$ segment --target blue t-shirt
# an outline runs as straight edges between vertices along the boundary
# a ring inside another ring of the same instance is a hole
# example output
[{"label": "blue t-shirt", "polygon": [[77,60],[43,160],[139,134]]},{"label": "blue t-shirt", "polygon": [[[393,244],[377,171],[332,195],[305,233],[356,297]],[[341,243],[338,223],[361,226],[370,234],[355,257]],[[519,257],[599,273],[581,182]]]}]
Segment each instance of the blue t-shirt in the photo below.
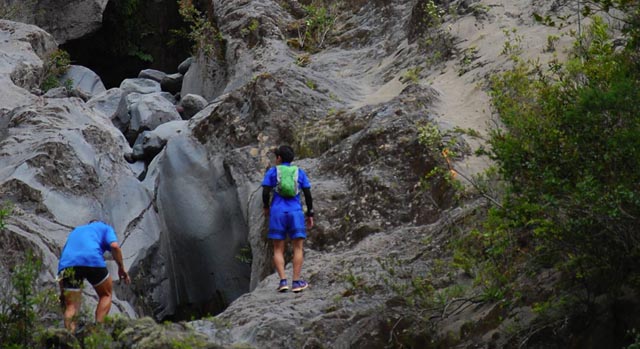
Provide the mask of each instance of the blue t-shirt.
[{"label": "blue t-shirt", "polygon": [[111,250],[111,243],[117,241],[117,237],[113,228],[105,223],[97,221],[75,228],[69,235],[62,251],[58,267],[58,273],[66,268],[75,266],[96,267],[106,267],[106,263],[103,256],[104,253]]},{"label": "blue t-shirt", "polygon": [[[294,197],[289,198],[280,196],[277,192],[274,191],[274,195],[271,204],[271,213],[273,214],[281,212],[293,212],[302,210],[299,193]],[[276,167],[272,167],[266,173],[262,183],[262,186],[272,187],[273,188],[277,186],[277,171]],[[311,185],[306,174],[302,169],[298,168],[298,185],[300,189],[311,188]],[[283,163],[280,165],[291,166],[291,163]]]}]

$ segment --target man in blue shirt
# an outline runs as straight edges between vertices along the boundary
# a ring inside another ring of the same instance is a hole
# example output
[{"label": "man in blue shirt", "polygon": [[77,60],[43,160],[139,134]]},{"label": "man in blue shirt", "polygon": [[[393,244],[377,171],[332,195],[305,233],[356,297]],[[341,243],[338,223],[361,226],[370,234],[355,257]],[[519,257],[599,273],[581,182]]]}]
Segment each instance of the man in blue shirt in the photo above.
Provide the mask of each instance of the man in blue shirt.
[{"label": "man in blue shirt", "polygon": [[[269,168],[262,182],[263,192],[262,197],[265,217],[269,216],[269,231],[267,237],[273,241],[274,254],[273,259],[280,281],[277,291],[282,292],[289,290],[284,268],[285,264],[284,256],[285,246],[285,240],[288,236],[292,240],[293,250],[293,268],[292,291],[299,292],[307,288],[309,284],[300,277],[303,260],[303,243],[306,236],[305,217],[300,200],[300,195],[297,189],[294,196],[288,196],[277,190],[282,173],[278,166],[290,167],[294,157],[294,150],[288,146],[281,146],[274,151],[276,158],[276,167]],[[312,198],[310,190],[311,186],[306,173],[301,169],[297,169],[297,174],[295,175],[297,188],[303,191],[307,208],[306,217],[306,224],[310,229],[313,225],[313,209]],[[273,198],[270,203],[271,192],[275,187]]]},{"label": "man in blue shirt", "polygon": [[69,235],[60,257],[58,268],[58,277],[60,281],[61,297],[65,305],[64,318],[65,327],[71,331],[75,331],[76,325],[75,317],[81,305],[81,290],[84,279],[88,280],[96,292],[99,298],[95,313],[96,322],[103,322],[110,309],[112,302],[112,279],[106,267],[106,263],[103,256],[106,251],[110,251],[118,266],[118,272],[119,278],[129,285],[130,279],[123,262],[122,252],[117,241],[116,233],[112,227],[103,222],[92,220],[89,224],[77,227]]}]

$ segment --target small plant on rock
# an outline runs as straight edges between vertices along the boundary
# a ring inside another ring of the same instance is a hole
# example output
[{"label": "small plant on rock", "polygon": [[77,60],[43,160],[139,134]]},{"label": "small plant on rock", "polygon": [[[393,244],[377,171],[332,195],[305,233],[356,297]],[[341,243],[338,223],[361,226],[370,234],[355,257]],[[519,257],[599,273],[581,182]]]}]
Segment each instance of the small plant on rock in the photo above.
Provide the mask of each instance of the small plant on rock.
[{"label": "small plant on rock", "polygon": [[301,67],[305,67],[307,66],[311,63],[311,59],[309,54],[302,54],[298,56],[297,55],[295,64]]},{"label": "small plant on rock", "polygon": [[69,54],[65,51],[60,49],[57,49],[50,54],[45,60],[43,68],[43,76],[41,80],[40,88],[44,91],[47,91],[53,88],[61,86],[60,77],[65,74],[68,70],[71,62]]},{"label": "small plant on rock", "polygon": [[429,123],[418,127],[418,142],[435,158],[439,160],[438,162],[444,164],[441,166],[437,166],[431,169],[421,180],[421,187],[426,190],[430,189],[431,185],[435,180],[442,179],[450,186],[455,189],[457,195],[462,195],[464,188],[461,183],[455,180],[457,173],[454,169],[451,162],[453,158],[458,157],[455,151],[456,143],[456,139],[448,132],[441,132],[437,125],[432,123]]},{"label": "small plant on rock", "polygon": [[438,64],[450,56],[454,49],[453,39],[450,33],[441,28],[444,21],[444,17],[446,13],[445,9],[441,7],[432,0],[427,0],[422,7],[422,17],[420,20],[420,24],[423,29],[418,42],[420,48],[428,54],[426,61],[428,66],[433,66]]},{"label": "small plant on rock", "polygon": [[476,46],[472,46],[465,49],[462,53],[462,57],[460,61],[460,67],[457,74],[461,76],[472,69],[473,69],[472,63],[478,58],[478,50]]},{"label": "small plant on rock", "polygon": [[556,35],[549,35],[547,38],[547,44],[544,50],[546,52],[554,52],[556,49],[556,45],[557,43],[560,39],[560,37]]},{"label": "small plant on rock", "polygon": [[415,68],[410,68],[406,70],[405,74],[402,76],[401,81],[404,83],[411,83],[416,84],[419,82],[420,78],[420,73],[422,69],[421,67],[413,67]]},{"label": "small plant on rock", "polygon": [[317,1],[303,7],[306,13],[305,18],[292,24],[291,29],[297,32],[297,39],[288,42],[293,45],[294,41],[297,48],[313,52],[317,51],[324,48],[326,40],[333,29],[338,16],[338,3],[331,6],[324,6],[322,2]]}]

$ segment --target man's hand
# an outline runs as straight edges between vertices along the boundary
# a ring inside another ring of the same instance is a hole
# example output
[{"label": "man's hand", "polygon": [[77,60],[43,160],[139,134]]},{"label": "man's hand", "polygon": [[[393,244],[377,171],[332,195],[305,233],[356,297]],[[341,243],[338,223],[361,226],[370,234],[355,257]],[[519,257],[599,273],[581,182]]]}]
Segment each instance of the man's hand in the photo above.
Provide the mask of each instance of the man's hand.
[{"label": "man's hand", "polygon": [[124,280],[125,284],[130,284],[131,282],[129,275],[124,268],[119,268],[118,271],[118,275],[120,280]]},{"label": "man's hand", "polygon": [[267,207],[268,208],[263,208],[263,211],[264,217],[268,217],[270,213],[270,209]]},{"label": "man's hand", "polygon": [[124,280],[126,284],[130,284],[131,280],[126,270],[125,269],[123,260],[122,251],[118,243],[113,241],[110,246],[111,246],[111,253],[118,266],[118,275],[120,280]]},{"label": "man's hand", "polygon": [[313,217],[307,216],[306,219],[308,228],[312,228],[314,225],[314,221]]}]

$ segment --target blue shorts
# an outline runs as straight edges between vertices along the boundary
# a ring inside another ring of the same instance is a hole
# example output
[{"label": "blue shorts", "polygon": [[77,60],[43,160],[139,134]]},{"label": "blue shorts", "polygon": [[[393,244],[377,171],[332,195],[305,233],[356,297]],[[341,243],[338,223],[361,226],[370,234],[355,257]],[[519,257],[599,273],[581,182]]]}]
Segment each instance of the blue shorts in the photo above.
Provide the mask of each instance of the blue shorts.
[{"label": "blue shorts", "polygon": [[306,225],[304,213],[301,209],[300,211],[286,212],[279,212],[270,215],[268,238],[278,240],[285,240],[287,236],[291,239],[300,239],[298,238],[306,239]]}]

